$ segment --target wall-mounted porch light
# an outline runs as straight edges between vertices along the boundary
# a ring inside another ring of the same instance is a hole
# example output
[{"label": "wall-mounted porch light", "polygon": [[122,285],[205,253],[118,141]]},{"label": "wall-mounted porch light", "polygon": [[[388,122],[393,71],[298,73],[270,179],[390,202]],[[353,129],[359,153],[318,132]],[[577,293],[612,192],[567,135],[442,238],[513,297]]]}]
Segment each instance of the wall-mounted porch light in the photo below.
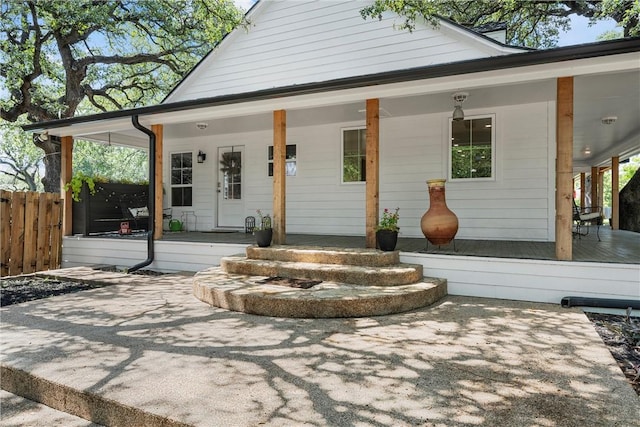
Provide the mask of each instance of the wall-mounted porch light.
[{"label": "wall-mounted porch light", "polygon": [[206,159],[206,153],[202,152],[204,151],[199,150],[197,157],[197,162],[200,163],[204,163],[204,162]]}]

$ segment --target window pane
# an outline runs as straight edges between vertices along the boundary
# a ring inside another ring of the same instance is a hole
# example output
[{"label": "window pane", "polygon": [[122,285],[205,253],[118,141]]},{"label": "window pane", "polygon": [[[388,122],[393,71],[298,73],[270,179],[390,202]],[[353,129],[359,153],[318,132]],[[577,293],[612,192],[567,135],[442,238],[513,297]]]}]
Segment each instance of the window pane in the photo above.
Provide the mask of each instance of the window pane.
[{"label": "window pane", "polygon": [[172,188],[172,197],[171,202],[172,206],[183,206],[182,188],[177,187],[173,187],[175,188]]},{"label": "window pane", "polygon": [[192,188],[190,187],[184,187],[183,189],[182,187],[183,193],[183,205],[181,206],[192,206]]},{"label": "window pane", "polygon": [[230,198],[238,200],[242,198],[241,195],[241,185],[240,183],[236,183],[231,185],[231,193]]},{"label": "window pane", "polygon": [[356,182],[361,181],[359,157],[348,157],[344,159],[343,178],[344,182]]},{"label": "window pane", "polygon": [[472,177],[484,178],[491,177],[491,146],[485,146],[474,147],[473,153],[473,160]]},{"label": "window pane", "polygon": [[182,164],[182,159],[181,154],[172,154],[171,157],[171,168],[173,169],[177,169],[181,168]]},{"label": "window pane", "polygon": [[344,155],[346,156],[355,155],[359,154],[359,150],[358,131],[356,130],[348,130],[344,132]]},{"label": "window pane", "polygon": [[287,145],[286,148],[286,159],[291,160],[295,160],[296,158],[296,145],[294,144],[292,145]]},{"label": "window pane", "polygon": [[492,125],[491,118],[473,119],[473,130],[472,135],[473,139],[472,141],[474,145],[491,145]]},{"label": "window pane", "polygon": [[452,121],[452,139],[451,143],[453,147],[460,146],[465,146],[470,144],[470,120],[462,120],[460,121]]},{"label": "window pane", "polygon": [[184,169],[182,175],[182,184],[192,184],[192,169]]},{"label": "window pane", "polygon": [[285,165],[286,169],[286,175],[289,176],[295,176],[296,174],[297,169],[297,165],[296,161],[287,161]]},{"label": "window pane", "polygon": [[268,164],[268,176],[272,177],[273,175],[273,164],[274,163],[270,162]]},{"label": "window pane", "polygon": [[273,152],[274,148],[273,146],[269,146],[268,149],[268,160],[272,161],[273,159]]},{"label": "window pane", "polygon": [[343,182],[358,182],[366,180],[365,174],[366,162],[366,129],[343,130]]},{"label": "window pane", "polygon": [[493,117],[485,117],[476,119],[467,119],[460,121],[451,122],[451,175],[452,179],[479,178],[490,178],[493,176],[492,171],[492,137]]},{"label": "window pane", "polygon": [[178,185],[182,183],[181,180],[182,175],[180,170],[179,169],[177,170],[172,170],[171,173],[171,184],[174,185]]},{"label": "window pane", "polygon": [[182,160],[182,167],[185,168],[191,168],[192,166],[192,153],[183,153]]}]

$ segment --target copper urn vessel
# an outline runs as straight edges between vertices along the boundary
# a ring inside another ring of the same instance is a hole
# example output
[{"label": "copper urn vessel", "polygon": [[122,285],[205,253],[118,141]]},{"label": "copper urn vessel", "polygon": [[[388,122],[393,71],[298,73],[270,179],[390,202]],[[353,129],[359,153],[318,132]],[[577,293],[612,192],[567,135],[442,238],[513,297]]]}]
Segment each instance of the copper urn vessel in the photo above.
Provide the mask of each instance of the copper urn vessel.
[{"label": "copper urn vessel", "polygon": [[434,179],[427,181],[429,191],[430,203],[429,208],[426,213],[422,216],[421,223],[421,228],[424,235],[432,244],[437,245],[447,244],[454,238],[458,230],[458,217],[447,207],[445,197],[445,179]]}]

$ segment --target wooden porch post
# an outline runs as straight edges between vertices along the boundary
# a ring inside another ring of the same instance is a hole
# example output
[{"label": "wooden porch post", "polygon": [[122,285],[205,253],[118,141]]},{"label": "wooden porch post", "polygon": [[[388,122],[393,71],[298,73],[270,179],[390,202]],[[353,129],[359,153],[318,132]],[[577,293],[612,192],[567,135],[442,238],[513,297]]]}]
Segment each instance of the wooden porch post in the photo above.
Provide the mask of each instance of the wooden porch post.
[{"label": "wooden porch post", "polygon": [[155,135],[156,139],[155,168],[155,188],[153,188],[155,200],[155,212],[149,214],[152,216],[149,218],[155,222],[154,233],[154,239],[157,240],[162,238],[163,232],[163,124],[156,124],[151,126],[151,130]]},{"label": "wooden porch post", "polygon": [[376,248],[376,227],[378,223],[379,199],[379,99],[368,99],[366,102],[366,202],[366,248]]},{"label": "wooden porch post", "polygon": [[585,206],[585,174],[584,172],[580,174],[580,206],[581,208]]},{"label": "wooden porch post", "polygon": [[275,110],[273,117],[273,128],[274,132],[273,139],[273,206],[273,244],[286,244],[286,173],[285,169],[286,151],[286,110]]},{"label": "wooden porch post", "polygon": [[64,205],[62,224],[62,236],[69,236],[73,234],[72,223],[72,194],[71,190],[64,191],[64,185],[71,180],[73,172],[72,170],[73,156],[73,137],[69,136],[65,136],[61,138],[61,163],[60,186],[61,195]]},{"label": "wooden porch post", "polygon": [[[597,206],[598,204],[599,171],[599,167],[591,167],[591,206]],[[582,209],[586,206],[581,206]]]},{"label": "wooden porch post", "polygon": [[611,226],[613,230],[619,230],[619,157],[612,157],[611,176],[611,193],[612,209],[611,216],[612,222]]},{"label": "wooden porch post", "polygon": [[556,142],[557,146],[556,173],[556,219],[555,223],[556,233],[556,259],[561,260],[572,260],[572,202],[573,192],[572,183],[573,165],[572,161],[573,151],[573,77],[563,77],[557,79],[557,93]]}]

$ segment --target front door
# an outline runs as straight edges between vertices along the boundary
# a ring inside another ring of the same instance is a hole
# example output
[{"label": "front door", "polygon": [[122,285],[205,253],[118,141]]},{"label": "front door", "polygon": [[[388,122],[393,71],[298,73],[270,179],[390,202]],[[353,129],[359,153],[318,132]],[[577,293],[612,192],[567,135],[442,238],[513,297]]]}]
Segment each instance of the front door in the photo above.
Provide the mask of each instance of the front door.
[{"label": "front door", "polygon": [[229,146],[218,148],[218,177],[217,190],[218,196],[217,211],[217,227],[244,227],[243,171],[243,156],[244,146]]}]

